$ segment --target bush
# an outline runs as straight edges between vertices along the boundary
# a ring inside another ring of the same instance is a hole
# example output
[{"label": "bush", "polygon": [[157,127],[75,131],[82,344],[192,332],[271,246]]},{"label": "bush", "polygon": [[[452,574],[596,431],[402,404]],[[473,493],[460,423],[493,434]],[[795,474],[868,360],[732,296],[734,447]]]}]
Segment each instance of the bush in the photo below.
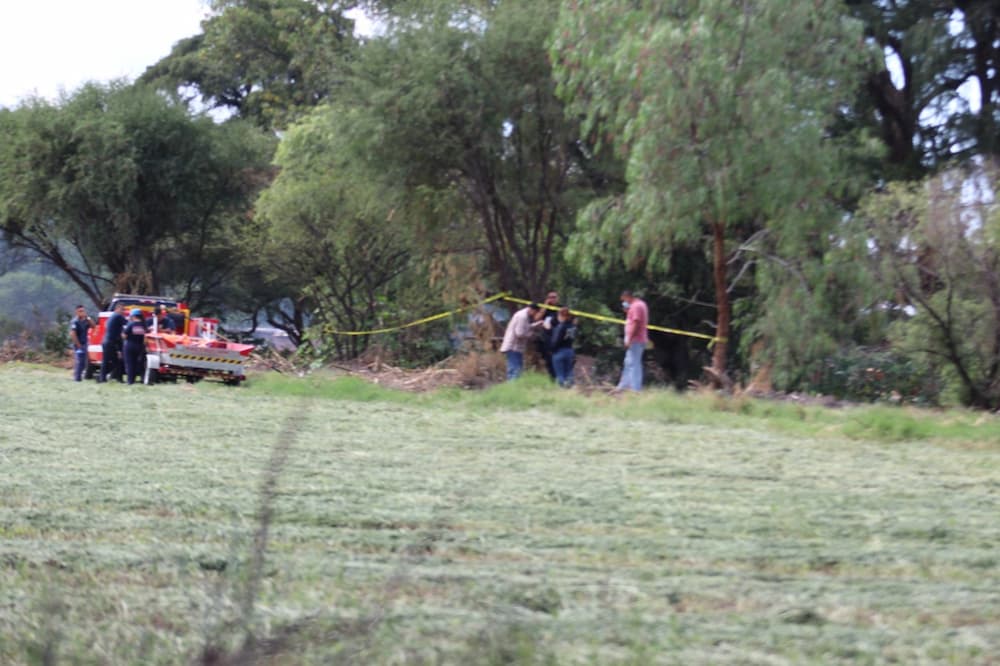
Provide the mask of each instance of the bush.
[{"label": "bush", "polygon": [[883,402],[928,405],[937,405],[941,392],[940,380],[935,373],[908,357],[883,349],[862,348],[845,349],[825,361],[808,379],[807,390],[841,399],[863,402]]}]

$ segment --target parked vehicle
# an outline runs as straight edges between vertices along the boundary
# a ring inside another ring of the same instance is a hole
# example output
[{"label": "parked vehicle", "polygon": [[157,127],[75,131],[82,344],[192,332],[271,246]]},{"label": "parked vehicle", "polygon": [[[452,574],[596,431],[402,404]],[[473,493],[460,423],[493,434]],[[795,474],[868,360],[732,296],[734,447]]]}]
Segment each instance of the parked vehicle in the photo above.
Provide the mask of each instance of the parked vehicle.
[{"label": "parked vehicle", "polygon": [[[91,379],[100,368],[103,352],[102,342],[107,321],[116,305],[120,303],[130,310],[136,308],[142,310],[144,317],[152,319],[152,325],[145,335],[146,353],[143,381],[147,384],[184,377],[189,383],[205,378],[219,379],[228,384],[238,384],[245,380],[244,365],[254,347],[253,345],[223,341],[217,337],[219,319],[204,317],[192,317],[186,303],[165,297],[122,294],[114,294],[106,310],[100,313],[97,326],[91,329],[88,341],[88,365],[84,376]],[[158,307],[165,308],[175,330],[161,330],[154,313]]]}]

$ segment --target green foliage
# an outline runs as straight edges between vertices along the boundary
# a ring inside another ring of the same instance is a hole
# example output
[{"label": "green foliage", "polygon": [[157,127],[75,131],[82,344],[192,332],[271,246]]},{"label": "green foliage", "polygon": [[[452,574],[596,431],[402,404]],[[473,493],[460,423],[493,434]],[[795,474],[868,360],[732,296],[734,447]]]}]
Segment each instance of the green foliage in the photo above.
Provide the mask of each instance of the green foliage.
[{"label": "green foliage", "polygon": [[263,244],[255,251],[253,260],[273,287],[296,299],[298,306],[309,314],[313,341],[320,344],[323,352],[343,356],[355,356],[369,344],[369,337],[327,335],[326,331],[364,331],[383,327],[399,313],[392,305],[411,264],[412,230],[394,219],[394,201],[400,196],[392,188],[364,178],[364,169],[351,161],[345,151],[342,116],[322,111],[289,131],[278,152],[275,163],[282,169],[272,186],[262,194],[257,206],[258,222],[264,227]]},{"label": "green foliage", "polygon": [[280,0],[212,0],[212,15],[202,22],[202,32],[175,44],[170,54],[147,69],[140,80],[168,90],[172,94],[194,88],[208,107],[228,109],[264,128],[285,128],[297,117],[329,98],[344,76],[344,66],[354,45],[353,22],[343,15],[344,3],[334,1]]},{"label": "green foliage", "polygon": [[577,208],[610,180],[615,172],[591,157],[586,144],[579,141],[577,123],[565,117],[563,106],[556,97],[545,46],[557,12],[555,4],[516,0],[500,3],[404,3],[388,24],[386,37],[369,41],[361,51],[343,108],[332,111],[348,115],[353,160],[368,165],[372,176],[406,188],[405,220],[429,237],[434,253],[482,257],[491,286],[537,297],[560,272],[560,248]]},{"label": "green foliage", "polygon": [[251,197],[262,182],[272,141],[237,121],[218,126],[208,117],[195,115],[174,99],[144,87],[131,87],[116,83],[105,86],[90,83],[55,105],[35,99],[1,118],[6,139],[0,147],[0,224],[12,245],[29,249],[63,272],[99,306],[112,290],[149,294],[172,290],[196,307],[213,300],[239,260],[231,242],[239,233]]},{"label": "green foliage", "polygon": [[[851,0],[845,3],[851,13],[863,21],[867,38],[875,45],[866,67],[865,81],[847,119],[854,125],[878,130],[888,150],[879,170],[883,181],[919,179],[957,162],[985,155],[996,156],[999,150],[996,109],[1000,98],[1000,55],[996,48],[996,29],[1000,8],[995,2],[958,2],[945,4],[915,0],[884,2],[880,0]],[[975,89],[978,103],[973,105],[971,89]]]},{"label": "green foliage", "polygon": [[894,348],[901,354],[914,356],[930,366],[945,368],[963,404],[993,409],[1000,405],[1000,308],[1000,258],[996,234],[998,214],[994,194],[997,182],[996,171],[987,169],[968,172],[952,171],[917,184],[893,184],[866,199],[854,222],[855,238],[869,238],[869,278],[883,290],[885,301],[873,305],[898,312],[890,333]]},{"label": "green foliage", "polygon": [[69,331],[70,321],[73,315],[67,310],[56,313],[54,324],[44,331],[42,348],[46,352],[53,355],[63,355],[71,345]]},{"label": "green foliage", "polygon": [[[838,2],[805,3],[779,0],[749,3],[738,13],[728,1],[670,2],[640,7],[625,1],[564,3],[552,49],[562,94],[571,101],[570,111],[586,115],[584,130],[627,157],[628,191],[620,202],[593,202],[581,220],[579,242],[595,243],[598,251],[579,255],[584,262],[618,247],[625,261],[664,265],[673,247],[701,243],[706,222],[723,221],[739,241],[764,224],[782,229],[781,243],[790,247],[827,222],[817,199],[826,189],[839,161],[822,135],[836,104],[851,84],[849,65],[856,60],[858,27],[842,20]],[[628,230],[623,244],[618,241],[623,230]]]},{"label": "green foliage", "polygon": [[934,369],[921,366],[913,356],[905,356],[891,350],[856,347],[829,354],[803,385],[809,391],[852,401],[904,403],[926,405],[937,404],[941,391],[939,379]]},{"label": "green foliage", "polygon": [[653,271],[670,269],[673,255],[680,248],[705,248],[712,261],[718,342],[712,363],[717,373],[724,373],[730,332],[731,266],[757,268],[771,261],[785,270],[780,282],[809,267],[789,266],[785,258],[799,259],[822,243],[837,218],[831,197],[843,188],[842,154],[828,130],[854,82],[860,55],[860,24],[843,19],[841,3],[776,0],[743,3],[738,12],[728,0],[677,1],[654,4],[617,0],[609,2],[564,2],[551,48],[561,95],[569,102],[569,112],[584,116],[583,132],[626,159],[626,193],[594,200],[582,211],[570,248],[571,256],[592,274],[598,262],[614,256],[627,265]]}]

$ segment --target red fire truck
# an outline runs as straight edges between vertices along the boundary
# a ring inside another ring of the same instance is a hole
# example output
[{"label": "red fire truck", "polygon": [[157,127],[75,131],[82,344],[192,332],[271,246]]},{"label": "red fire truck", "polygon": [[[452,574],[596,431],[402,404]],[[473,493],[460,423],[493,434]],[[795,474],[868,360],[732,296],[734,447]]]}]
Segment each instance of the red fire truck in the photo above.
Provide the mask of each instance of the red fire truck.
[{"label": "red fire truck", "polygon": [[[238,384],[245,379],[244,367],[254,345],[229,342],[217,338],[219,319],[204,317],[192,317],[186,303],[165,297],[123,294],[114,294],[106,311],[101,312],[96,327],[91,329],[88,341],[88,364],[85,376],[90,379],[99,371],[103,354],[102,342],[108,319],[119,302],[127,311],[140,308],[145,318],[152,318],[153,324],[146,334],[146,355],[143,383],[151,384],[164,380],[174,380],[181,376],[191,383],[207,377],[219,379],[228,384]],[[154,314],[157,308],[165,309],[173,325],[173,330],[162,330]]]}]

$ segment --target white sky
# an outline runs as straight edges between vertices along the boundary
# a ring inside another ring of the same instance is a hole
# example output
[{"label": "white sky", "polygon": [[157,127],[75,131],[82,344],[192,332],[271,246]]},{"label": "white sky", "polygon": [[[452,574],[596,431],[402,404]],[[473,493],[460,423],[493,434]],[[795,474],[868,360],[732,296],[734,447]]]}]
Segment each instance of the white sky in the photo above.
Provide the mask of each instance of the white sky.
[{"label": "white sky", "polygon": [[205,0],[0,0],[0,106],[12,107],[33,93],[54,100],[62,89],[70,93],[87,81],[106,82],[123,76],[133,81],[149,66],[168,54],[176,41],[200,32],[200,22],[208,13]]},{"label": "white sky", "polygon": [[121,77],[136,78],[150,65],[168,54],[173,44],[180,39],[200,32],[200,21],[208,14],[203,0],[0,0],[0,106],[12,106],[33,93],[52,99],[62,90],[70,92],[89,80],[104,82]]}]

